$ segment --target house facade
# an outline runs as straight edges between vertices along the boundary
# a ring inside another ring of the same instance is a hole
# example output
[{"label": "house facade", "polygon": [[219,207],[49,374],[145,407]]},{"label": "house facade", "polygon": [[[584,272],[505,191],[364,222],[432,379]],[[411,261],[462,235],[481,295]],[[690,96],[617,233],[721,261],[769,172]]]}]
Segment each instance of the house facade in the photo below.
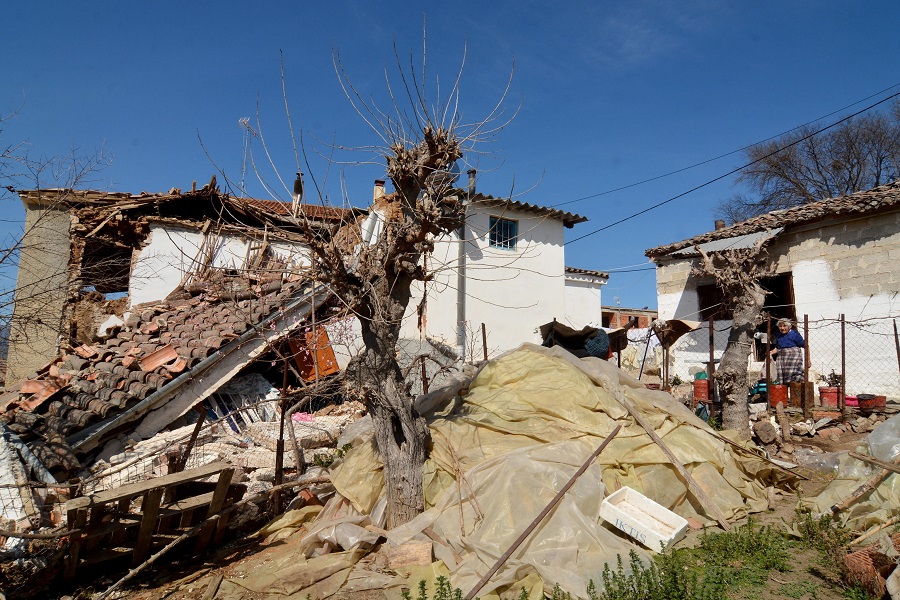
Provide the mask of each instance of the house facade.
[{"label": "house facade", "polygon": [[[710,279],[693,276],[690,270],[699,263],[698,246],[705,251],[747,247],[764,238],[774,274],[761,282],[767,293],[765,311],[774,318],[787,317],[798,323],[802,334],[805,320],[812,380],[833,370],[845,374],[848,394],[869,393],[897,397],[898,365],[892,322],[900,313],[900,181],[873,189],[766,214],[675,243],[646,250],[647,256],[656,263],[659,319],[714,320],[715,358],[720,357],[727,341],[731,320],[721,304],[721,296]],[[709,355],[709,330],[705,328],[682,337],[673,348],[671,373],[686,377],[690,368],[705,365]],[[750,359],[759,359],[754,366],[763,370],[762,344],[758,341]],[[841,314],[844,318],[842,340]]]},{"label": "house facade", "polygon": [[432,279],[424,284],[416,284],[402,329],[403,337],[432,339],[454,349],[457,356],[480,361],[485,351],[482,334],[483,323],[488,356],[514,348],[525,342],[540,342],[539,326],[555,319],[578,329],[600,319],[601,289],[608,280],[608,273],[565,267],[564,231],[588,219],[576,214],[474,192],[474,173],[470,172],[469,190],[460,190],[466,204],[465,228],[436,240],[434,251],[425,258],[425,266]]}]

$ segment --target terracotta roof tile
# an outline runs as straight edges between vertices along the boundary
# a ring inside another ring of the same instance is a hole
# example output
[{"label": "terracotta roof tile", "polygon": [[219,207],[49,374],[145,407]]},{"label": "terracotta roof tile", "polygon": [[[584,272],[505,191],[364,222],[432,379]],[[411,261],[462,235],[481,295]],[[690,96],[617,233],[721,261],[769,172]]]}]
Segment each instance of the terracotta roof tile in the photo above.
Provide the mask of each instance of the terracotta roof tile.
[{"label": "terracotta roof tile", "polygon": [[[61,378],[55,378],[48,372],[36,379],[30,380],[18,397],[10,402],[0,418],[41,456],[46,467],[57,476],[66,477],[79,461],[65,454],[72,451],[64,439],[98,422],[115,416],[163,387],[179,374],[201,362],[290,300],[306,286],[303,282],[289,282],[251,301],[221,300],[212,293],[190,300],[187,307],[177,305],[178,301],[134,308],[122,329],[104,341],[93,343],[90,347],[96,351],[65,354],[53,364]],[[63,370],[71,373],[68,384],[61,379]],[[144,327],[151,320],[159,327]],[[91,354],[86,359],[78,354]]]},{"label": "terracotta roof tile", "polygon": [[[352,219],[353,211],[348,209],[336,207],[311,204],[301,204],[301,210],[303,214],[312,219],[337,222]],[[237,203],[243,203],[252,207],[280,216],[291,216],[292,203],[270,200],[264,200],[248,198],[234,199],[232,200]]]},{"label": "terracotta roof tile", "polygon": [[725,228],[709,232],[678,242],[649,249],[645,251],[646,256],[653,258],[663,256],[681,249],[720,239],[725,239],[772,229],[815,221],[831,217],[869,213],[900,205],[900,179],[888,184],[871,189],[839,197],[826,199],[787,209],[770,212],[744,221]]}]

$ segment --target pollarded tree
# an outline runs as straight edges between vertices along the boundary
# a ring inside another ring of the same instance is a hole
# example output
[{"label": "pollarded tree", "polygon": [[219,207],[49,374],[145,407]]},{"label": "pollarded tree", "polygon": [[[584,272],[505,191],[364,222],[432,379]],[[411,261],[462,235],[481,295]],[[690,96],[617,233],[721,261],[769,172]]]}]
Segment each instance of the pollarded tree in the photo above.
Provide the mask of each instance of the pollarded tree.
[{"label": "pollarded tree", "polygon": [[[424,510],[423,470],[428,444],[428,429],[424,418],[416,410],[413,396],[397,361],[397,348],[402,320],[410,302],[413,281],[428,281],[433,275],[425,272],[423,257],[434,249],[434,239],[460,229],[465,219],[464,197],[454,186],[457,162],[475,151],[475,146],[503,127],[496,124],[506,91],[486,119],[463,125],[457,112],[461,68],[447,94],[433,102],[427,97],[424,70],[420,81],[412,68],[405,72],[395,51],[402,84],[399,95],[387,83],[392,106],[386,113],[364,102],[348,78],[337,54],[334,63],[345,93],[356,111],[382,141],[375,151],[386,163],[386,174],[396,191],[377,199],[361,232],[358,222],[324,236],[312,229],[301,213],[295,216],[296,225],[304,234],[315,261],[310,276],[327,286],[349,313],[359,318],[364,348],[352,358],[344,374],[346,395],[364,402],[373,420],[377,449],[384,465],[387,527],[400,526]],[[408,107],[401,107],[401,98],[408,99]]]},{"label": "pollarded tree", "polygon": [[764,238],[751,248],[731,249],[708,253],[698,247],[702,262],[691,271],[693,277],[712,277],[723,293],[724,304],[733,311],[733,320],[726,348],[714,375],[722,396],[722,423],[724,427],[746,433],[749,414],[747,399],[747,380],[748,360],[752,346],[754,330],[760,320],[767,291],[760,285],[760,280],[771,275],[772,268],[765,247],[768,238]]}]

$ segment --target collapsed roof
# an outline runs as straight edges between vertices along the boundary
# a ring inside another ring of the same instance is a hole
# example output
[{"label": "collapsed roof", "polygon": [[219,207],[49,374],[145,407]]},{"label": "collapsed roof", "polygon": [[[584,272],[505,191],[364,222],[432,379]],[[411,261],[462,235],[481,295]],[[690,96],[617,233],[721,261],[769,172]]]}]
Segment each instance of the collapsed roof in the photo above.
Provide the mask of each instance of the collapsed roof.
[{"label": "collapsed roof", "polygon": [[[252,286],[236,278],[216,285],[208,284],[202,292],[134,308],[122,327],[104,340],[67,349],[33,378],[10,387],[0,399],[0,420],[27,443],[46,469],[61,481],[80,471],[80,457],[124,432],[146,438],[160,431],[213,392],[269,347],[304,325],[312,306],[313,286],[299,278],[283,282],[280,278]],[[319,291],[318,304],[327,299],[327,294]]]}]

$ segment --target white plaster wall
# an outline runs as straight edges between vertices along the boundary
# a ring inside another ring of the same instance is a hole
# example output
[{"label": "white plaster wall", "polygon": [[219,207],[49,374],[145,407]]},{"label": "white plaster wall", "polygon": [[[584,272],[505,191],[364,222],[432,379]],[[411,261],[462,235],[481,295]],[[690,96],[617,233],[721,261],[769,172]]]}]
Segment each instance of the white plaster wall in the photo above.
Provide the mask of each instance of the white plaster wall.
[{"label": "white plaster wall", "polygon": [[569,274],[565,278],[565,315],[564,320],[565,324],[575,329],[580,329],[586,325],[590,325],[599,327],[602,322],[601,305],[601,288],[606,282],[587,276]]},{"label": "white plaster wall", "polygon": [[[468,256],[466,293],[467,297],[466,320],[476,328],[485,323],[488,336],[489,355],[513,348],[524,342],[541,342],[537,327],[556,318],[562,320],[565,316],[564,227],[559,220],[478,207],[470,212],[467,223],[472,242]],[[491,248],[488,239],[489,219],[491,215],[517,219],[519,237],[515,251]]]},{"label": "white plaster wall", "polygon": [[149,302],[162,300],[178,287],[202,244],[202,234],[196,231],[151,225],[147,243],[137,254],[129,283],[129,297],[131,306]]},{"label": "white plaster wall", "polygon": [[285,262],[291,267],[306,267],[311,265],[310,252],[308,248],[299,244],[292,244],[281,242],[270,243],[269,248],[276,257]]},{"label": "white plaster wall", "polygon": [[[199,253],[203,242],[203,234],[195,230],[170,226],[151,225],[146,244],[136,255],[129,285],[129,295],[131,306],[143,303],[162,300],[178,287]],[[212,263],[215,268],[232,269],[242,269],[248,253],[249,240],[238,236],[221,235],[217,238]],[[269,247],[278,257],[292,264],[309,265],[308,251],[305,247],[284,243],[274,243]]]},{"label": "white plaster wall", "polygon": [[[466,353],[480,356],[482,351],[480,328],[485,323],[488,339],[488,350],[491,355],[516,347],[525,341],[540,342],[537,327],[556,318],[563,321],[566,317],[563,233],[564,227],[560,221],[507,210],[470,207],[464,237],[466,252],[466,318],[469,342]],[[436,278],[427,284],[428,299],[425,317],[425,335],[442,341],[455,349],[457,338],[457,272],[459,240],[455,232],[437,241],[427,264],[428,269]],[[518,220],[518,240],[515,251],[490,247],[488,238],[489,220],[491,215]],[[414,286],[413,295],[401,332],[404,337],[418,338],[422,333],[417,329],[416,307],[422,296],[422,285]],[[599,322],[599,296],[596,307]]]}]

